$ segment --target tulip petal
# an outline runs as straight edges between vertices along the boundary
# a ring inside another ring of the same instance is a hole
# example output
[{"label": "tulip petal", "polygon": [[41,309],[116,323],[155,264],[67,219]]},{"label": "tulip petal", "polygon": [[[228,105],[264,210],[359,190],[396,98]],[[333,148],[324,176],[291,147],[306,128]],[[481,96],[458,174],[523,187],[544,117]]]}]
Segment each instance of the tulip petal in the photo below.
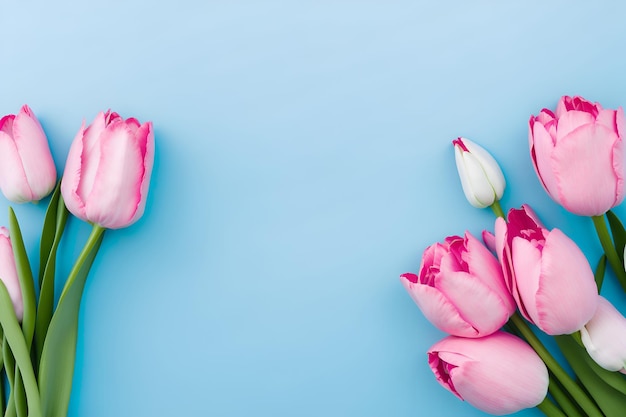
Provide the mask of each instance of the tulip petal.
[{"label": "tulip petal", "polygon": [[512,312],[506,302],[501,298],[500,294],[493,291],[481,281],[482,277],[478,278],[465,272],[453,272],[444,270],[444,264],[442,264],[442,272],[439,277],[437,288],[456,309],[461,318],[475,330],[475,334],[464,335],[451,333],[455,335],[469,337],[479,337],[486,336],[500,329],[508,320]]},{"label": "tulip petal", "polygon": [[515,286],[512,291],[522,315],[532,322],[536,324],[539,316],[535,299],[539,286],[539,282],[541,274],[541,264],[542,252],[532,243],[520,237],[515,237],[512,242],[511,249],[513,270],[515,271]]},{"label": "tulip petal", "polygon": [[467,337],[476,337],[478,332],[461,317],[455,307],[438,289],[418,283],[414,283],[402,276],[401,277],[401,282],[427,319],[437,328],[447,333]]},{"label": "tulip petal", "polygon": [[531,154],[533,165],[538,176],[543,186],[550,196],[555,200],[558,196],[558,185],[557,180],[552,163],[552,154],[554,150],[553,138],[541,123],[536,122],[530,127]]},{"label": "tulip petal", "polygon": [[105,114],[101,112],[95,118],[92,124],[84,130],[82,141],[82,148],[80,160],[81,173],[80,178],[76,192],[82,201],[86,201],[93,189],[101,156],[101,146],[99,140],[106,127]]},{"label": "tulip petal", "polygon": [[594,123],[595,119],[593,115],[587,112],[572,110],[561,115],[557,123],[557,132],[555,144],[558,147],[562,139],[580,127]]},{"label": "tulip petal", "polygon": [[605,369],[612,371],[620,371],[624,369],[626,361],[626,318],[605,298],[600,296],[597,309],[593,317],[584,327],[580,329],[582,341],[586,349],[595,362]]},{"label": "tulip petal", "polygon": [[583,253],[573,241],[558,229],[553,229],[548,235],[542,252],[541,267],[541,276],[538,289],[535,297],[538,315],[534,321],[536,325],[549,335],[569,334],[578,330],[592,318],[598,304],[597,289],[591,268]]},{"label": "tulip petal", "polygon": [[83,141],[85,130],[85,123],[83,122],[79,130],[70,147],[61,183],[61,191],[65,205],[72,214],[86,221],[85,203],[78,192],[82,172],[81,167],[81,161],[83,149]]},{"label": "tulip petal", "polygon": [[155,143],[152,122],[147,122],[140,126],[135,133],[141,152],[143,155],[143,177],[141,181],[140,194],[140,200],[135,212],[129,223],[131,224],[138,220],[144,213],[151,177],[152,170],[154,162],[155,148]]},{"label": "tulip petal", "polygon": [[0,272],[2,281],[6,287],[11,299],[18,321],[22,322],[23,314],[23,301],[21,289],[19,283],[15,261],[12,247],[9,236],[9,231],[4,227],[0,227]]},{"label": "tulip petal", "polygon": [[124,123],[115,123],[110,125],[101,135],[98,142],[101,147],[100,156],[92,190],[87,199],[86,206],[87,217],[96,223],[104,227],[113,229],[127,226],[135,214],[141,199],[140,193],[144,174],[144,159],[139,145],[134,136]]},{"label": "tulip petal", "polygon": [[50,150],[47,138],[39,122],[28,106],[24,105],[16,117],[13,124],[13,136],[32,195],[31,199],[38,199],[49,194],[56,184],[56,168]]},{"label": "tulip petal", "polygon": [[465,173],[467,177],[467,183],[469,187],[466,192],[466,196],[469,200],[477,202],[482,209],[492,204],[496,199],[495,191],[490,183],[486,174],[480,162],[472,153],[464,152],[462,156],[465,169]]},{"label": "tulip petal", "polygon": [[19,153],[14,141],[6,132],[0,130],[0,187],[4,195],[11,201],[19,203],[25,202],[33,200],[33,193],[29,186],[21,161]]},{"label": "tulip petal", "polygon": [[479,146],[470,140],[465,138],[462,138],[464,146],[466,147],[470,154],[474,156],[478,161],[486,177],[488,183],[490,184],[496,195],[498,200],[502,197],[506,184],[504,176],[497,162],[490,153],[486,151],[483,147]]},{"label": "tulip petal", "polygon": [[589,124],[578,128],[562,139],[555,149],[552,155],[553,163],[559,170],[555,172],[558,184],[558,200],[567,210],[576,214],[589,216],[602,215],[614,205],[616,200],[615,191],[618,185],[618,180],[613,165],[606,161],[613,161],[613,152],[614,144],[619,140],[616,133],[599,124]]}]

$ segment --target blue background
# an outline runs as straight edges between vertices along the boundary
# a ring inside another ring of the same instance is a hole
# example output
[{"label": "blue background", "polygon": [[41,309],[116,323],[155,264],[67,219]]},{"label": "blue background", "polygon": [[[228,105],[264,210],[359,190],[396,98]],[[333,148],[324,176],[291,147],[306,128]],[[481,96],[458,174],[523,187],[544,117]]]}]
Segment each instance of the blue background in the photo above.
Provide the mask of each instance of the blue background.
[{"label": "blue background", "polygon": [[[554,107],[562,94],[580,95],[609,107],[626,105],[625,6],[612,2],[578,5],[566,1],[501,4],[495,2],[333,1],[110,1],[98,3],[60,0],[50,2],[6,0],[0,15],[0,114],[16,113],[24,102],[31,106],[47,132],[59,171],[81,121],[91,122],[98,111],[109,109],[154,123],[158,148],[146,215],[129,229],[108,232],[84,293],[80,322],[80,336],[70,416],[433,416],[484,415],[438,386],[427,365],[425,351],[443,336],[424,319],[399,283],[398,274],[417,270],[424,247],[449,235],[493,227],[491,212],[472,208],[464,198],[456,172],[451,141],[461,134],[483,145],[500,161],[509,184],[502,205],[507,208],[530,202],[548,226],[558,226],[576,240],[594,265],[601,253],[590,220],[568,214],[547,197],[536,178],[528,156],[527,121],[543,107]],[[59,273],[66,275],[90,228],[74,218],[63,241]],[[45,204],[16,206],[34,262]],[[605,293],[623,308],[624,296],[610,278]],[[541,416],[536,409],[518,416]]]}]

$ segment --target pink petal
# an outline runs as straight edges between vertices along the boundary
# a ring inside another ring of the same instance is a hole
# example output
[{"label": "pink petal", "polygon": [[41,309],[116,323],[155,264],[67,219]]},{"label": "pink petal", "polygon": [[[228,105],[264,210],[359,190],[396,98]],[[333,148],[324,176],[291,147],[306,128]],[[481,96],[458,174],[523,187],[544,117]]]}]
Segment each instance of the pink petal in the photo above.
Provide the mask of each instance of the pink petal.
[{"label": "pink petal", "polygon": [[100,137],[104,133],[106,124],[105,118],[105,114],[99,113],[95,118],[93,122],[84,132],[82,136],[82,151],[80,159],[80,164],[81,170],[80,179],[76,192],[85,203],[93,189],[99,162],[101,157],[100,152],[101,152]]},{"label": "pink petal", "polygon": [[591,319],[596,309],[598,301],[598,295],[593,273],[585,256],[575,243],[558,229],[554,229],[548,234],[542,254],[541,267],[541,276],[536,297],[538,316],[534,323],[549,335],[569,334],[578,330]]},{"label": "pink petal", "polygon": [[539,123],[535,123],[532,127],[530,140],[532,144],[531,151],[532,162],[536,172],[543,186],[550,195],[555,199],[558,195],[558,185],[557,178],[554,171],[552,158],[552,154],[554,150],[553,139],[546,130],[543,125]]},{"label": "pink petal", "polygon": [[28,106],[24,105],[16,117],[13,124],[13,136],[32,195],[32,200],[38,200],[44,197],[50,193],[56,184],[56,168],[50,150],[47,138],[39,122]]},{"label": "pink petal", "polygon": [[401,282],[427,319],[437,328],[447,333],[469,337],[477,337],[477,331],[464,321],[453,304],[449,302],[443,294],[435,288],[425,285],[419,284],[415,284],[405,279],[401,278]]},{"label": "pink petal", "polygon": [[144,213],[149,188],[154,161],[155,149],[155,143],[152,122],[146,122],[135,133],[141,151],[143,155],[143,177],[141,181],[140,196],[139,204],[138,204],[134,215],[131,219],[129,224],[131,224],[138,220]]},{"label": "pink petal", "polygon": [[583,126],[595,123],[595,119],[593,115],[589,113],[580,111],[569,111],[561,116],[558,120],[557,129],[556,146],[558,147],[561,140],[575,130]]},{"label": "pink petal", "polygon": [[100,137],[99,143],[101,147],[99,160],[92,190],[86,201],[86,207],[87,217],[92,221],[104,227],[113,229],[128,226],[135,215],[141,200],[141,189],[144,176],[144,160],[140,147],[135,138],[124,123],[111,123]]},{"label": "pink petal", "polygon": [[536,294],[538,290],[541,273],[541,260],[542,252],[530,242],[517,236],[513,241],[511,250],[516,280],[516,288],[512,291],[519,308],[523,316],[535,324],[539,318],[539,313],[537,309]]},{"label": "pink petal", "polygon": [[33,194],[30,188],[23,168],[18,150],[12,137],[3,131],[0,131],[0,187],[5,197],[11,201],[19,203],[25,202],[33,200]]},{"label": "pink petal", "polygon": [[21,322],[23,315],[23,300],[15,263],[13,251],[9,236],[9,231],[4,227],[0,227],[0,276],[11,298],[17,318]]},{"label": "pink petal", "polygon": [[616,134],[602,125],[590,124],[577,129],[560,141],[552,154],[553,164],[558,185],[558,200],[567,210],[576,214],[588,216],[601,215],[614,206],[617,197],[616,192],[618,181],[613,165],[613,148],[618,138]]},{"label": "pink petal", "polygon": [[78,189],[81,179],[82,170],[81,166],[81,162],[83,147],[83,141],[85,130],[85,123],[83,122],[76,136],[73,141],[69,151],[61,183],[61,192],[66,206],[71,213],[81,219],[86,221],[85,203],[78,193]]}]

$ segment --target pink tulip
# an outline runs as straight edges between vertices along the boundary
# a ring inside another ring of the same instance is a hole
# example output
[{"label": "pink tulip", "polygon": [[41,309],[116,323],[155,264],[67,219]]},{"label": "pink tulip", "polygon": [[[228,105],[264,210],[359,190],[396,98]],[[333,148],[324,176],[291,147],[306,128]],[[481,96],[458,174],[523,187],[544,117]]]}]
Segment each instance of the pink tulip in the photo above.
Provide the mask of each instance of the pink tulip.
[{"label": "pink tulip", "polygon": [[502,265],[506,284],[516,301],[522,315],[549,335],[570,334],[582,328],[591,318],[595,312],[598,302],[598,294],[592,270],[584,255],[575,243],[558,229],[548,230],[543,227],[530,207],[525,205],[520,209],[513,209],[509,211],[507,224],[502,218],[498,218],[495,225],[497,253]]},{"label": "pink tulip", "polygon": [[61,191],[69,212],[82,219],[112,229],[126,227],[138,220],[144,212],[154,157],[154,137],[151,122],[140,124],[134,117],[124,120],[116,113],[108,111],[97,115],[91,126],[85,128],[84,122],[74,140],[70,149],[61,186]]},{"label": "pink tulip", "polygon": [[470,339],[450,336],[433,345],[428,352],[428,362],[439,383],[459,398],[485,412],[495,415],[500,415],[514,413],[523,409],[537,406],[546,397],[549,379],[548,371],[544,363],[530,346],[515,336],[500,331],[484,338]]},{"label": "pink tulip", "polygon": [[410,273],[403,274],[400,280],[425,316],[439,329],[453,335],[467,337],[482,337],[497,331],[506,323],[515,310],[515,304],[504,283],[501,268],[495,256],[467,231],[465,237],[453,236],[446,238],[443,244],[437,243],[425,249],[418,275]]},{"label": "pink tulip", "polygon": [[593,317],[584,327],[580,329],[582,341],[588,353],[595,362],[602,367],[610,371],[618,371],[626,374],[626,318],[605,298],[600,296],[598,307]]},{"label": "pink tulip", "polygon": [[23,302],[22,295],[17,273],[13,250],[9,235],[9,231],[4,227],[0,227],[0,278],[6,287],[12,301],[17,319],[21,322],[23,315]]},{"label": "pink tulip", "polygon": [[7,115],[0,119],[0,187],[6,198],[13,202],[20,203],[40,200],[49,194],[55,186],[57,177],[55,165],[49,147],[47,138],[39,122],[29,107],[25,104],[17,115]]},{"label": "pink tulip", "polygon": [[597,103],[592,103],[580,97],[571,97],[565,96],[560,99],[555,113],[545,108],[536,116],[531,116],[529,123],[529,137],[531,157],[536,171],[544,188],[552,198],[570,212],[586,216],[598,216],[621,203],[625,194],[624,185],[625,172],[622,136],[626,120],[621,107],[616,110],[604,109]]}]

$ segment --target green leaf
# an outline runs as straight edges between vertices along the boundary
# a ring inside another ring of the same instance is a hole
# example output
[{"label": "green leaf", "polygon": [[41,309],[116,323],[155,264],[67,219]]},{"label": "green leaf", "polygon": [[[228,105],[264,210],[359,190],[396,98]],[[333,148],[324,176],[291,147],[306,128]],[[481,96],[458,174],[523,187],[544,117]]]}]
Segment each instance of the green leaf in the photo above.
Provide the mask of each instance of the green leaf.
[{"label": "green leaf", "polygon": [[563,354],[585,388],[591,395],[606,417],[623,417],[626,409],[626,395],[616,389],[599,376],[598,365],[590,358],[585,349],[575,342],[575,340],[569,336],[555,336],[555,339]]},{"label": "green leaf", "polygon": [[40,258],[38,279],[39,287],[41,288],[44,273],[44,269],[48,259],[56,235],[57,225],[57,216],[58,202],[60,194],[60,182],[58,182],[50,199],[46,212],[42,229],[40,244]]},{"label": "green leaf", "polygon": [[32,273],[20,229],[18,221],[12,208],[9,206],[9,230],[19,282],[22,294],[24,309],[22,323],[22,329],[29,352],[33,339],[36,315],[36,298]]},{"label": "green leaf", "polygon": [[623,265],[624,262],[624,251],[626,244],[626,231],[623,225],[617,216],[610,209],[606,214],[609,224],[615,247],[618,255]]},{"label": "green leaf", "polygon": [[45,417],[57,417],[66,415],[70,399],[74,369],[78,331],[78,323],[80,304],[84,287],[87,277],[103,238],[105,229],[95,224],[88,240],[70,273],[49,326],[42,353],[39,371],[39,380],[43,412]]},{"label": "green leaf", "polygon": [[28,413],[29,417],[41,417],[42,413],[39,393],[35,376],[30,357],[30,352],[14,311],[13,304],[4,283],[0,280],[0,323],[2,326],[4,334],[17,365],[21,372],[28,405]]},{"label": "green leaf", "polygon": [[[54,299],[56,260],[57,251],[63,234],[69,213],[57,188],[51,200],[44,224],[44,230],[42,233],[42,241],[40,257],[44,258],[44,250],[48,251],[45,261],[40,265],[40,285],[41,287],[35,327],[35,365],[38,367],[42,352],[45,339],[54,308]],[[44,238],[48,239],[53,234],[50,244],[43,245]],[[54,228],[51,233],[49,223],[53,222]],[[52,213],[56,214],[53,219],[47,215]],[[55,209],[51,210],[54,203]],[[47,232],[48,236],[44,236]]]}]

